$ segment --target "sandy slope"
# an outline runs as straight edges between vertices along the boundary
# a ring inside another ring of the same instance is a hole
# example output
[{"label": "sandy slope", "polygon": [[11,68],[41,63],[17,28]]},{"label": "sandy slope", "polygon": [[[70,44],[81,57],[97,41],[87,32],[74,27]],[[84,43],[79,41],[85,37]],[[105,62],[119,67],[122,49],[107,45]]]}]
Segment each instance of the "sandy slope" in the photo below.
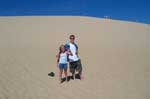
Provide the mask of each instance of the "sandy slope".
[{"label": "sandy slope", "polygon": [[[36,17],[0,17],[0,99],[149,99],[149,84],[150,68],[149,70],[150,62],[150,26],[143,24],[129,22],[110,20],[87,17]],[[58,50],[59,45],[69,41],[68,37],[70,33],[76,35],[76,41],[79,47],[79,53],[82,60],[83,67],[84,71],[84,81],[76,80],[71,80],[67,83],[59,84],[58,79],[58,71],[56,67],[56,61],[55,56]],[[46,75],[52,71],[56,73],[56,77],[52,78]]]}]

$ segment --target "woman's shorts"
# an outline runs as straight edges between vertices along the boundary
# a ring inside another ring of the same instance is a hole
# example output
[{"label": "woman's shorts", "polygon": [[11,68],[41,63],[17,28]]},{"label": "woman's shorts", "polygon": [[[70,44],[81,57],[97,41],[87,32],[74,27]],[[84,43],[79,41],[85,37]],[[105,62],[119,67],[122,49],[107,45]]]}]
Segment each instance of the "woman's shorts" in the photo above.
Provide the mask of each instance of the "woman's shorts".
[{"label": "woman's shorts", "polygon": [[67,69],[68,65],[67,67],[67,63],[59,63],[59,68],[62,69]]}]

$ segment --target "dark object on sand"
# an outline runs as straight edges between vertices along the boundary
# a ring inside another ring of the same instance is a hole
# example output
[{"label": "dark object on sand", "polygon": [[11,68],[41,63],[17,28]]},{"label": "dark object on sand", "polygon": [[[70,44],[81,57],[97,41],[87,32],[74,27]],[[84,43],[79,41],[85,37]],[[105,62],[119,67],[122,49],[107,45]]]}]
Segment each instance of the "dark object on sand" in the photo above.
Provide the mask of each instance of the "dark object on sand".
[{"label": "dark object on sand", "polygon": [[51,72],[47,75],[53,77],[55,76],[55,73],[53,72]]}]

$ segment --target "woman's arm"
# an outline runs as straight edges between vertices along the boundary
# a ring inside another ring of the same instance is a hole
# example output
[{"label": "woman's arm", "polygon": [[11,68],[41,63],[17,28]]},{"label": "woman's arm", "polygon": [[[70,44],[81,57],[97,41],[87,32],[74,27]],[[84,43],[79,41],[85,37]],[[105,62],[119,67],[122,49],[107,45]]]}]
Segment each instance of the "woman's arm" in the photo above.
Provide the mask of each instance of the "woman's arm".
[{"label": "woman's arm", "polygon": [[60,54],[58,54],[56,55],[57,63],[57,68],[59,63]]}]

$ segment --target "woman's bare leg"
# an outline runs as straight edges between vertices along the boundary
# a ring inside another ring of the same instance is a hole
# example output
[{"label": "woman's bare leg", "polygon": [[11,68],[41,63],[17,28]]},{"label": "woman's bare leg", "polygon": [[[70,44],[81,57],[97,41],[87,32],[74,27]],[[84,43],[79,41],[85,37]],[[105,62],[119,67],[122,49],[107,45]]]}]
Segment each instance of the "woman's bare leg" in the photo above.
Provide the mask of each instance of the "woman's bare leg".
[{"label": "woman's bare leg", "polygon": [[63,71],[64,70],[60,69],[59,77],[60,83],[62,80],[62,75]]},{"label": "woman's bare leg", "polygon": [[64,72],[66,80],[67,82],[68,80],[67,73],[67,69],[65,69]]}]

